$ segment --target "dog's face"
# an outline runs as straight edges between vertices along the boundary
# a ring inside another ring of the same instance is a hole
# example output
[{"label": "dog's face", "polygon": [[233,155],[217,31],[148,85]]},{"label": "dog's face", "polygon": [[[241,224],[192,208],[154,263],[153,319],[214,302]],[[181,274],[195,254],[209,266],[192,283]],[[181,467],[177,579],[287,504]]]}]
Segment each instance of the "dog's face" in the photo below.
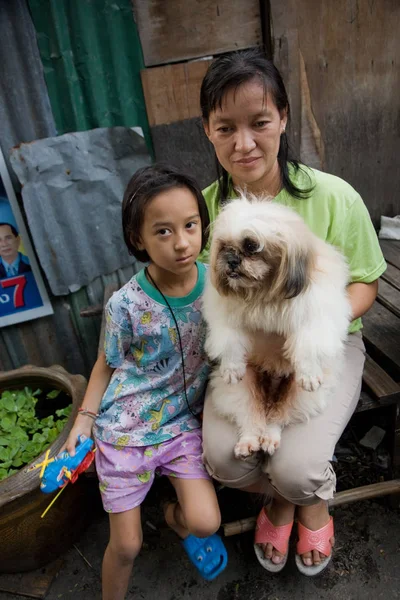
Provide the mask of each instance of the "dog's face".
[{"label": "dog's face", "polygon": [[211,275],[214,285],[223,296],[233,294],[248,298],[260,292],[270,300],[289,299],[297,296],[308,286],[312,261],[310,234],[301,218],[294,212],[280,205],[266,201],[258,200],[249,201],[243,198],[232,202],[225,207],[215,222],[211,250]]},{"label": "dog's face", "polygon": [[223,289],[228,288],[235,290],[242,288],[248,289],[261,287],[267,278],[269,279],[280,261],[278,258],[269,257],[254,232],[250,231],[246,231],[234,238],[227,236],[214,241],[215,246],[215,260],[212,265],[213,271],[217,278],[219,283]]}]

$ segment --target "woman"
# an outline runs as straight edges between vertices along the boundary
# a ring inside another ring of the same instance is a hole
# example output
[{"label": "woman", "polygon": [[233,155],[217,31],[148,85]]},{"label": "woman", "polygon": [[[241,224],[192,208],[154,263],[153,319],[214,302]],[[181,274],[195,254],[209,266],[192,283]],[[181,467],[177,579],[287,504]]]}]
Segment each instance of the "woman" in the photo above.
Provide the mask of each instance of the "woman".
[{"label": "woman", "polygon": [[[271,62],[257,50],[248,50],[217,58],[210,66],[202,84],[201,104],[204,129],[215,150],[220,178],[203,192],[213,222],[224,200],[235,197],[235,188],[245,188],[252,193],[267,195],[297,211],[316,235],[339,248],[347,258],[351,275],[348,290],[353,316],[346,345],[345,372],[335,395],[325,413],[306,422],[284,428],[280,449],[269,460],[266,476],[257,457],[245,462],[234,458],[233,448],[237,440],[236,427],[214,413],[212,407],[206,401],[203,426],[204,457],[209,474],[226,486],[258,493],[268,493],[272,500],[261,512],[257,522],[255,545],[256,554],[263,567],[272,572],[280,571],[286,564],[289,540],[295,513],[298,519],[298,539],[296,563],[300,571],[307,575],[314,575],[327,567],[334,542],[333,522],[329,515],[327,501],[334,495],[336,479],[330,462],[336,445],[358,402],[361,385],[365,351],[361,335],[361,316],[367,312],[376,298],[379,278],[386,267],[372,223],[363,201],[353,188],[341,179],[301,165],[291,156],[286,134],[289,117],[289,102],[280,74]],[[201,258],[208,260],[207,248]]]}]

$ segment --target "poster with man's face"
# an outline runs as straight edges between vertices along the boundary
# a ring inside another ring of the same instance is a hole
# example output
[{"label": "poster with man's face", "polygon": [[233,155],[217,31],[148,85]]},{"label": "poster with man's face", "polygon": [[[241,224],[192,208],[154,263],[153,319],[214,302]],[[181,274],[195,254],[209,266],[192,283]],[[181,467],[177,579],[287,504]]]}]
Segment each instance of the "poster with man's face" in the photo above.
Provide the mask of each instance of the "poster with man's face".
[{"label": "poster with man's face", "polygon": [[0,327],[48,315],[53,313],[43,282],[42,278],[31,247],[19,209],[3,156],[0,149]]}]

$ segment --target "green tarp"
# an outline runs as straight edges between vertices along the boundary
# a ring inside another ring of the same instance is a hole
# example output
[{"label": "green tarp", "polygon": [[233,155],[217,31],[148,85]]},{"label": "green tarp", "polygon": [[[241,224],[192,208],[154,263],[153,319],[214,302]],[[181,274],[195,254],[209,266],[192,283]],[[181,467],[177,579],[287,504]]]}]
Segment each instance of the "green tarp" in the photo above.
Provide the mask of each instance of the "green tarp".
[{"label": "green tarp", "polygon": [[67,132],[88,130],[99,127],[126,126],[142,126],[147,145],[151,151],[151,141],[140,77],[140,71],[144,66],[139,38],[130,0],[28,0],[36,33],[52,110],[59,135]]}]

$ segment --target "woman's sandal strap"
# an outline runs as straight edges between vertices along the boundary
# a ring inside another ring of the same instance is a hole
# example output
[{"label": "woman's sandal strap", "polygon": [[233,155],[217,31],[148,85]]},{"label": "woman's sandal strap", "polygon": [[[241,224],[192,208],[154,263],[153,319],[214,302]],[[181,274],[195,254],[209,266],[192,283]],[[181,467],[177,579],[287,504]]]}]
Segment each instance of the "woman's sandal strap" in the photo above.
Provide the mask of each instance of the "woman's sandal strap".
[{"label": "woman's sandal strap", "polygon": [[318,551],[326,556],[330,556],[332,548],[330,540],[334,535],[334,530],[333,519],[331,516],[329,522],[323,527],[318,530],[314,531],[307,528],[299,522],[298,525],[298,534],[299,540],[297,544],[297,554],[302,555],[305,553],[310,552],[314,550]]},{"label": "woman's sandal strap", "polygon": [[291,523],[281,526],[274,526],[271,522],[266,514],[264,509],[262,509],[257,520],[255,537],[254,540],[255,544],[264,544],[271,543],[274,547],[277,550],[283,554],[286,554],[288,549],[289,540],[293,524],[293,520]]}]

